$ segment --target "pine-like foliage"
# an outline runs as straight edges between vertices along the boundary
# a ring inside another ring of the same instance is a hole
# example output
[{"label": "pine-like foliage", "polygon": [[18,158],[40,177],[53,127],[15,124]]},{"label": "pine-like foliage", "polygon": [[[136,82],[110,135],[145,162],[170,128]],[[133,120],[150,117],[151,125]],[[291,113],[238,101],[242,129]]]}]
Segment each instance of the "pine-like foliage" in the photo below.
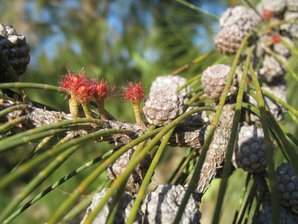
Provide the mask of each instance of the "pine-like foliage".
[{"label": "pine-like foliage", "polygon": [[[255,8],[248,0],[247,5],[228,8],[219,19],[220,28],[213,44],[214,50],[198,56],[189,63],[183,65],[180,61],[187,52],[182,50],[191,46],[192,40],[188,34],[182,48],[183,32],[172,37],[173,42],[160,44],[160,55],[169,48],[167,67],[172,69],[153,81],[149,92],[135,77],[124,86],[119,84],[129,80],[124,76],[113,82],[109,79],[111,72],[95,79],[97,73],[105,72],[105,68],[96,63],[105,63],[115,56],[120,64],[115,70],[122,71],[126,65],[113,47],[104,45],[105,41],[96,41],[99,37],[104,38],[109,44],[108,37],[102,34],[104,25],[97,20],[107,17],[105,13],[109,5],[107,1],[102,5],[95,1],[89,0],[81,3],[83,17],[75,17],[73,32],[83,35],[79,47],[85,57],[76,60],[92,65],[80,70],[71,64],[63,77],[56,80],[57,84],[32,82],[16,82],[20,74],[25,72],[30,57],[27,39],[11,26],[0,24],[0,64],[0,159],[1,165],[0,192],[9,192],[9,196],[0,203],[0,223],[26,223],[25,214],[30,208],[40,212],[44,208],[43,200],[49,198],[54,207],[38,221],[53,224],[62,222],[69,223],[156,223],[204,223],[206,219],[204,206],[209,199],[208,194],[216,181],[219,185],[213,213],[208,222],[219,223],[222,210],[227,209],[235,213],[224,223],[298,223],[297,209],[298,203],[298,139],[288,123],[297,128],[298,122],[298,110],[287,101],[286,92],[297,85],[298,77],[291,62],[298,59],[297,43],[298,17],[288,17],[289,13],[298,15],[296,1],[280,0],[273,4],[266,0],[261,0]],[[213,20],[215,16],[183,0],[177,0],[177,6],[183,9],[177,13],[171,8],[155,15],[160,27],[160,38],[173,33],[181,15],[189,15],[189,33],[193,33],[191,12],[199,11],[204,16]],[[38,97],[30,96],[30,89],[63,99],[68,108],[51,108],[35,101]],[[231,186],[243,190],[237,205],[223,206],[229,195]],[[68,1],[40,1],[41,6],[61,7]],[[246,174],[245,183],[228,180]],[[121,113],[127,110],[132,114],[126,121]],[[70,7],[66,14],[70,18],[77,11]],[[152,9],[149,3],[132,5],[137,8],[143,6]],[[72,36],[66,36],[67,46],[71,48]],[[133,55],[135,62],[141,64],[141,55]],[[122,34],[127,39],[133,38],[126,29]],[[60,24],[67,35],[70,29],[66,24]],[[182,67],[171,67],[177,60]],[[138,38],[146,38],[143,34],[135,32]],[[55,192],[63,194],[63,200],[59,199]],[[130,28],[143,21],[133,21]],[[162,18],[164,12],[172,21]],[[104,10],[98,18],[97,9]],[[48,10],[56,18],[55,10]],[[92,29],[82,29],[93,24]],[[117,44],[117,38],[109,41]],[[87,49],[95,51],[91,56]],[[165,6],[173,7],[165,1]],[[288,88],[286,79],[291,82]],[[132,14],[137,14],[133,7]]]}]

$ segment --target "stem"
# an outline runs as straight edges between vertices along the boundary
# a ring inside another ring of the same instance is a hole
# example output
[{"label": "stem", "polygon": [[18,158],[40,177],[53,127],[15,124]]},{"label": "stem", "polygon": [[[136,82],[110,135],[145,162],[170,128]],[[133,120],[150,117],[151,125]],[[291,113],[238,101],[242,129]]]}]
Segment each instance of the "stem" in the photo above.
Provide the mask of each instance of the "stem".
[{"label": "stem", "polygon": [[[205,59],[206,57],[207,59],[210,55],[214,54],[215,50],[211,51],[199,56],[194,59],[189,63],[182,66],[178,68],[170,74],[173,76],[174,76],[180,73],[181,72],[186,70],[194,64],[198,63]],[[185,87],[191,82],[195,79],[199,78],[198,77],[194,77],[194,79],[192,78],[183,85],[182,87],[178,88],[178,92],[179,91]]]},{"label": "stem", "polygon": [[296,56],[298,56],[298,52],[294,46],[293,48],[293,45],[287,41],[287,40],[282,37],[281,38],[281,43],[286,47],[289,49],[290,49],[291,52]]},{"label": "stem", "polygon": [[2,140],[0,140],[0,154],[3,152],[7,151],[9,149],[36,139],[50,135],[51,135],[68,130],[65,127],[72,125],[83,123],[93,123],[99,125],[103,124],[101,123],[103,122],[97,119],[91,119],[81,118],[83,119],[70,120],[66,120],[59,122],[42,126],[31,130],[25,131],[21,133],[6,138]]},{"label": "stem", "polygon": [[113,116],[108,113],[105,109],[104,104],[105,106],[105,100],[97,100],[97,108],[99,113],[100,113],[102,121],[103,120],[114,120]]},{"label": "stem", "polygon": [[1,83],[0,85],[0,89],[15,88],[19,89],[28,88],[38,89],[49,90],[53,91],[60,92],[68,93],[69,92],[59,87],[54,86],[46,84],[33,83],[19,82],[14,82],[12,83]]},{"label": "stem", "polygon": [[92,118],[91,109],[90,111],[90,106],[89,102],[83,102],[85,103],[81,103],[84,113],[86,118],[88,119]]},{"label": "stem", "polygon": [[240,120],[242,105],[243,98],[247,75],[251,58],[253,50],[253,48],[251,48],[247,56],[245,64],[244,72],[243,72],[238,92],[237,97],[235,109],[235,115],[233,119],[233,121],[230,139],[228,143],[227,149],[226,156],[225,164],[223,169],[223,173],[220,185],[219,190],[216,206],[213,216],[213,220],[212,223],[219,223],[219,221],[220,213],[224,198],[228,183],[228,178],[232,168],[232,166],[231,162],[237,136],[238,132],[238,128]]},{"label": "stem", "polygon": [[24,104],[20,104],[12,106],[11,106],[5,109],[0,111],[0,117],[1,117],[7,114],[16,110],[22,110],[26,108],[26,105]]},{"label": "stem", "polygon": [[[204,107],[200,107],[202,108],[197,108],[189,111],[183,114],[177,118],[169,124],[161,128],[156,129],[152,131],[147,131],[146,133],[132,141],[117,151],[106,160],[90,175],[78,186],[69,198],[65,201],[51,218],[48,223],[51,224],[55,224],[62,218],[64,214],[75,202],[79,197],[86,189],[100,174],[106,170],[109,165],[115,161],[124,153],[139,143],[147,139],[153,135],[158,133],[142,151],[146,153],[148,149],[158,143],[161,137],[163,137],[168,131],[179,123],[187,117],[194,113],[207,109]],[[132,163],[133,166],[135,162],[139,163],[137,159],[140,158],[141,154],[139,154],[136,159]],[[116,180],[119,178],[123,178],[123,174],[124,175],[128,174],[122,173]],[[113,182],[117,184],[119,182],[115,181]],[[96,212],[98,211],[93,211]]]},{"label": "stem", "polygon": [[134,221],[142,201],[145,195],[146,191],[147,188],[150,182],[152,176],[164,151],[169,140],[174,130],[174,128],[173,128],[166,134],[159,147],[150,165],[149,169],[148,169],[137,195],[134,203],[130,213],[126,221],[127,224],[132,224]]},{"label": "stem", "polygon": [[137,124],[142,125],[140,126],[145,126],[141,118],[140,105],[140,103],[132,103],[133,108],[134,112],[135,119]]},{"label": "stem", "polygon": [[196,11],[204,14],[216,20],[220,19],[219,18],[218,16],[203,10],[202,9],[198,7],[183,0],[175,0],[180,3],[181,3],[181,4],[186,6]]},{"label": "stem", "polygon": [[70,148],[63,153],[61,154],[44,169],[38,173],[38,175],[28,184],[26,186],[22,192],[16,195],[12,201],[8,204],[2,212],[0,218],[0,222],[2,222],[4,218],[8,215],[33,191],[39,186],[40,186],[42,182],[50,176],[61,164],[65,162],[78,147],[79,146],[75,146]]},{"label": "stem", "polygon": [[108,166],[118,159],[121,155],[139,143],[149,138],[160,131],[160,129],[156,129],[156,130],[146,132],[145,134],[133,140],[115,152],[109,157],[101,164],[86,178],[80,183],[67,200],[65,200],[63,204],[59,207],[56,212],[51,218],[48,223],[51,224],[56,224],[63,217],[64,213],[68,211],[69,209],[78,199],[92,183],[98,176],[108,168]]},{"label": "stem", "polygon": [[273,224],[277,224],[279,219],[279,205],[278,200],[275,195],[278,195],[278,189],[275,177],[274,165],[273,154],[272,143],[270,139],[269,128],[268,117],[266,114],[267,112],[265,106],[261,89],[256,75],[252,67],[250,65],[250,71],[252,78],[256,91],[257,96],[257,100],[260,112],[260,119],[264,134],[264,138],[266,153],[267,165],[268,163],[269,179],[272,191],[271,196]]},{"label": "stem", "polygon": [[266,53],[270,54],[273,57],[282,65],[283,65],[283,66],[298,83],[298,75],[291,69],[289,65],[285,62],[275,53],[270,49],[269,48],[265,48]]},{"label": "stem", "polygon": [[293,114],[297,117],[298,117],[298,111],[286,102],[277,97],[277,96],[266,90],[262,89],[262,91],[264,94],[266,96],[272,99],[283,106],[287,109]]},{"label": "stem", "polygon": [[194,171],[189,185],[187,189],[175,218],[174,223],[175,224],[179,224],[183,214],[189,198],[191,194],[195,190],[201,174],[201,170],[203,166],[204,161],[206,157],[209,146],[211,143],[214,133],[219,121],[222,110],[232,82],[236,68],[238,62],[242,51],[245,46],[250,35],[247,35],[243,40],[238,50],[234,59],[233,64],[226,83],[224,90],[221,95],[219,104],[217,109],[213,120],[211,124],[211,127],[206,138],[201,152],[200,157],[194,169]]},{"label": "stem", "polygon": [[0,189],[4,188],[6,186],[18,178],[37,166],[39,164],[43,162],[52,158],[70,147],[83,143],[92,139],[98,138],[100,137],[109,136],[113,134],[129,134],[129,131],[124,130],[114,129],[107,130],[103,129],[105,130],[100,130],[75,139],[73,139],[63,144],[58,145],[51,150],[49,150],[40,155],[36,157],[30,161],[18,167],[14,172],[7,175],[3,178],[1,179],[0,184]]},{"label": "stem", "polygon": [[12,172],[19,166],[25,162],[29,160],[34,156],[42,149],[43,149],[46,144],[55,136],[53,135],[49,136],[48,136],[43,139],[42,140],[42,141],[38,143],[38,144],[30,154],[25,156],[25,158],[24,158],[19,162],[18,163],[10,172]]},{"label": "stem", "polygon": [[8,131],[10,129],[21,123],[27,119],[27,116],[22,116],[20,117],[19,117],[13,120],[9,121],[4,124],[0,126],[0,133],[4,133]]},{"label": "stem", "polygon": [[79,115],[79,106],[78,102],[72,94],[71,97],[69,100],[69,108],[70,114],[71,114],[73,119],[77,119]]},{"label": "stem", "polygon": [[[55,182],[51,185],[43,190],[38,194],[33,197],[29,200],[20,208],[12,214],[5,220],[3,221],[9,223],[29,208],[38,201],[57,188],[68,180],[90,167],[101,161],[107,157],[110,156],[113,151],[113,149],[111,149],[111,150],[104,154],[104,155],[96,157],[96,158],[87,162],[81,166],[74,170],[69,173]],[[114,149],[118,148],[119,147],[115,147]]]}]

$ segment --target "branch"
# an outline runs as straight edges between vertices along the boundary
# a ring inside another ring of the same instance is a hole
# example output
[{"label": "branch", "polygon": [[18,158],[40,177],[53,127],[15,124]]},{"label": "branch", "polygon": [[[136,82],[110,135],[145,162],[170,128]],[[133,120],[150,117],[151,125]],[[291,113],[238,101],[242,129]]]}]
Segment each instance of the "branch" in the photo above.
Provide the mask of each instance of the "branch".
[{"label": "branch", "polygon": [[[16,106],[16,109],[0,117],[0,124],[2,123],[11,122],[20,117],[25,117],[25,121],[17,125],[12,129],[10,129],[10,135],[30,129],[42,126],[48,124],[56,123],[63,120],[71,120],[71,115],[63,112],[53,111],[44,108],[42,109],[33,105],[30,103],[25,104],[20,102],[16,102],[11,100],[2,99],[0,103],[0,112],[18,105],[23,105],[21,108]],[[147,128],[134,124],[112,120],[103,120],[102,125],[91,128],[85,125],[80,126],[79,129],[84,131],[74,132],[77,135],[83,135],[103,128],[110,129],[122,129],[131,131],[132,135],[117,134],[107,137],[103,140],[116,144],[127,144],[133,139],[144,134],[147,130]],[[186,126],[192,124],[183,123],[177,127],[169,142],[170,146],[177,146],[194,148],[199,149],[203,141],[203,138],[206,127],[206,123],[200,121],[197,126]]]}]

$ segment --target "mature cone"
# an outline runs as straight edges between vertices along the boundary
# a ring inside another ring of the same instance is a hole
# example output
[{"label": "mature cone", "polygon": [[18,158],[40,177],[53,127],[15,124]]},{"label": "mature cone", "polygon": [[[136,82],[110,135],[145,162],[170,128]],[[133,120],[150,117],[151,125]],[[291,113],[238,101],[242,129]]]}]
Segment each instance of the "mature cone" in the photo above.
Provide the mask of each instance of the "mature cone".
[{"label": "mature cone", "polygon": [[[185,193],[186,192],[183,186],[179,185],[159,185],[155,190],[147,195],[141,207],[141,210],[144,216],[143,223],[152,224],[171,224],[173,223]],[[182,217],[179,223],[186,224],[200,223],[201,214],[195,201],[194,195],[191,195],[188,201],[186,206]]]},{"label": "mature cone", "polygon": [[[294,213],[283,208],[282,209],[281,207],[279,216],[280,216],[279,224],[297,224],[298,222],[298,217]],[[257,224],[271,224],[275,223],[273,221],[272,213],[271,209],[267,206],[263,208],[258,215],[257,220]]]},{"label": "mature cone", "polygon": [[10,64],[13,68],[16,74],[18,75],[22,75],[26,70],[28,64],[30,60],[30,54],[29,56],[30,49],[29,45],[26,43],[26,39],[25,36],[17,34],[15,30],[12,26],[4,25],[0,24],[0,48],[2,52],[7,58]]},{"label": "mature cone", "polygon": [[270,11],[274,14],[277,15],[282,13],[285,9],[287,5],[287,4],[286,0],[262,0],[261,3],[262,6],[264,10]]},{"label": "mature cone", "polygon": [[170,89],[165,89],[161,88],[153,91],[150,91],[148,99],[145,101],[145,105],[143,109],[144,115],[148,122],[156,126],[160,126],[168,124],[180,115],[185,111],[184,99],[182,95]]},{"label": "mature cone", "polygon": [[[214,99],[218,99],[221,95],[224,89],[229,74],[231,70],[232,69],[228,66],[223,64],[217,64],[209,67],[204,71],[201,80],[203,87],[205,95],[209,97]],[[228,93],[228,96],[236,95],[237,91],[237,80],[234,74],[233,82]]]},{"label": "mature cone", "polygon": [[221,53],[227,55],[231,55],[236,54],[237,51],[240,46],[242,41],[245,36],[245,33],[240,30],[237,25],[233,25],[233,26],[223,28],[223,29],[219,31],[215,39],[216,49]]},{"label": "mature cone", "polygon": [[[274,57],[269,55],[265,55],[264,59],[263,64],[260,70],[259,75],[263,76],[263,77],[266,81],[267,82],[272,82],[277,79],[285,75],[285,70],[282,64],[279,63]],[[279,55],[279,58],[285,62],[287,62],[287,59],[281,55]]]},{"label": "mature cone", "polygon": [[[187,80],[184,78],[178,75],[175,76],[169,75],[165,76],[160,76],[155,79],[152,83],[151,87],[150,88],[150,92],[153,92],[157,90],[164,89],[172,91],[177,91],[179,88],[180,87],[185,84]],[[190,91],[190,87],[188,86],[179,91],[179,95],[180,93],[183,97],[187,95]]]},{"label": "mature cone", "polygon": [[[279,43],[275,43],[273,46],[274,53],[275,51],[276,53],[285,57],[289,57],[291,56],[291,52],[285,45],[280,42]],[[283,37],[284,40],[292,46],[294,47],[294,43],[292,42],[290,38],[286,37]]]},{"label": "mature cone", "polygon": [[296,210],[298,209],[298,176],[293,165],[289,163],[282,163],[277,169],[277,177],[276,177],[280,192],[281,202],[284,206],[289,207]]},{"label": "mature cone", "polygon": [[280,28],[282,30],[286,31],[290,36],[290,37],[294,38],[298,38],[298,23],[297,25],[298,19],[298,12],[286,12],[284,16],[284,20],[294,22],[292,23],[282,24]]},{"label": "mature cone", "polygon": [[[137,193],[140,186],[150,165],[151,161],[151,156],[147,155],[135,169],[133,173],[130,176],[127,182],[126,189],[133,194]],[[108,169],[108,173],[109,177],[113,180],[117,178],[121,173],[123,173],[127,166],[135,150],[134,149],[130,149],[119,157]]]},{"label": "mature cone", "polygon": [[227,9],[220,18],[219,22],[222,29],[227,28],[236,25],[244,35],[248,34],[251,31],[257,26],[260,19],[260,18],[252,9],[242,6],[235,6],[237,7]]},{"label": "mature cone", "polygon": [[251,125],[253,126],[242,126],[239,132],[237,146],[238,144],[238,148],[234,154],[233,163],[237,168],[241,168],[246,171],[251,173],[255,173],[262,172],[265,170],[267,164],[266,160],[265,149],[264,138],[262,129],[255,127],[257,126]]},{"label": "mature cone", "polygon": [[[120,204],[115,216],[114,222],[112,223],[117,224],[123,224],[127,218],[131,210],[134,200],[130,194],[126,192],[125,192],[120,201]],[[106,223],[109,213],[112,209],[112,199],[110,198],[107,203],[103,208],[100,213],[98,213],[96,217],[93,221],[92,224],[101,224]],[[91,205],[88,208],[83,219],[82,218],[81,224],[85,224],[84,223],[89,213],[94,209],[95,209],[101,200],[105,195],[108,189],[104,189],[100,192],[95,194],[93,197]],[[139,213],[137,216],[137,222],[135,223],[140,223],[141,219]]]},{"label": "mature cone", "polygon": [[298,10],[298,0],[287,0],[287,8],[290,12],[291,11],[297,12]]}]

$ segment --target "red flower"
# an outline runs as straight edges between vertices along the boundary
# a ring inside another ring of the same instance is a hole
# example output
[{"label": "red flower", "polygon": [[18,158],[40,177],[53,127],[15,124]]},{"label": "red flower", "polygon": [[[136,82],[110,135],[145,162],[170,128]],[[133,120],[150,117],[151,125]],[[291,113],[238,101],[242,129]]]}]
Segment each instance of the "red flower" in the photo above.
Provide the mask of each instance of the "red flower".
[{"label": "red flower", "polygon": [[279,35],[275,34],[274,33],[271,37],[273,42],[275,43],[279,43],[281,41],[281,37]]},{"label": "red flower", "polygon": [[264,10],[262,16],[263,20],[267,21],[272,17],[274,16],[273,12],[269,10]]},{"label": "red flower", "polygon": [[92,82],[86,78],[84,74],[80,73],[81,74],[73,74],[69,71],[68,70],[68,74],[63,77],[61,82],[60,83],[60,87],[66,90],[68,90],[73,97],[80,102],[86,102],[90,101],[93,97],[94,91],[94,89],[92,85]]},{"label": "red flower", "polygon": [[123,94],[124,99],[127,100],[131,101],[133,104],[138,103],[143,99],[145,95],[144,96],[143,86],[139,83],[133,83],[129,82],[128,85],[129,86],[125,88]]},{"label": "red flower", "polygon": [[94,98],[97,100],[101,101],[105,100],[105,99],[108,95],[108,87],[107,82],[103,81],[104,82],[101,82],[97,80],[93,80],[92,83],[92,84],[94,91]]}]

